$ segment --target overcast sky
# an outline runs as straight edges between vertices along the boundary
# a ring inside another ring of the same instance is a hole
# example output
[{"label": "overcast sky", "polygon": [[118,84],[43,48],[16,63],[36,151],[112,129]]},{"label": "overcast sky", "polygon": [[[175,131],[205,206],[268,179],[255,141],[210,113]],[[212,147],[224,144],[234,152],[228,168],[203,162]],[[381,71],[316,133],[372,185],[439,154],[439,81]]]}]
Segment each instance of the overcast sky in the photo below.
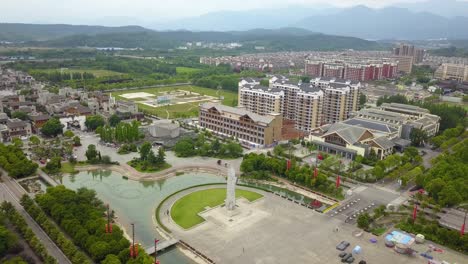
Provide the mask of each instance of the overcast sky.
[{"label": "overcast sky", "polygon": [[201,15],[208,12],[224,10],[241,10],[261,8],[271,8],[284,7],[289,5],[323,6],[324,3],[341,7],[362,4],[372,7],[381,7],[392,4],[403,2],[416,2],[425,0],[0,0],[0,22],[46,23],[88,23],[110,17],[125,17],[138,18],[134,22],[143,21],[158,21],[169,18],[176,18]]}]

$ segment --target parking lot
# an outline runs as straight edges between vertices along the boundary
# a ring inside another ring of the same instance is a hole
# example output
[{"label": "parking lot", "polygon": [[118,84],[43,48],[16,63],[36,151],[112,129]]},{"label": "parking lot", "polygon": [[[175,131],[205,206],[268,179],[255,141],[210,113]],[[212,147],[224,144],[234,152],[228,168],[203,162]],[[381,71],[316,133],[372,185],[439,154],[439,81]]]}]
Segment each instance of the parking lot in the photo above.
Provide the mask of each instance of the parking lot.
[{"label": "parking lot", "polygon": [[370,213],[378,206],[376,201],[372,202],[364,201],[360,198],[356,198],[351,200],[326,213],[331,217],[338,218],[346,223],[355,224],[358,216],[364,213]]},{"label": "parking lot", "polygon": [[396,191],[388,190],[381,188],[361,186],[359,187],[353,188],[353,194],[344,201],[337,207],[327,212],[326,215],[337,219],[350,224],[355,224],[359,214],[368,213],[372,213],[375,208],[381,205],[385,205],[386,206],[399,198],[400,196]]}]

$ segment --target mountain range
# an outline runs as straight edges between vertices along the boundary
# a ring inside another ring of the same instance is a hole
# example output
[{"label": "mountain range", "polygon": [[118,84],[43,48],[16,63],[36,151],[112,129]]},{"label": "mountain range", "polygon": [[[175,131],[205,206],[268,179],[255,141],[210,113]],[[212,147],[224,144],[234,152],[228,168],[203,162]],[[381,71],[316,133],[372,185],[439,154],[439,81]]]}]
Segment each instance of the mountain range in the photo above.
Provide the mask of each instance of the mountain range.
[{"label": "mountain range", "polygon": [[[427,0],[426,2],[408,3],[377,9],[364,6],[356,6],[348,8],[338,8],[328,5],[322,5],[313,7],[291,6],[284,8],[270,8],[242,11],[219,11],[198,16],[169,21],[149,22],[146,18],[118,17],[104,17],[95,23],[121,25],[115,27],[56,24],[51,25],[0,23],[0,41],[45,41],[51,45],[70,45],[75,40],[82,44],[93,43],[121,43],[118,34],[124,33],[133,34],[146,45],[151,40],[169,46],[187,41],[240,42],[247,42],[261,45],[262,41],[272,44],[272,39],[281,42],[286,46],[299,46],[290,42],[303,38],[307,44],[312,39],[336,39],[342,36],[372,40],[421,40],[446,38],[451,39],[468,39],[468,2],[452,0]],[[356,39],[346,38],[346,43],[357,43]],[[128,39],[133,46],[137,44],[136,40]],[[362,42],[359,47],[367,46],[370,42],[366,43]],[[134,23],[140,26],[122,26]],[[353,47],[338,44],[335,46]],[[98,38],[93,40],[93,35]]]},{"label": "mountain range", "polygon": [[[25,46],[37,46],[67,48],[72,47],[110,47],[156,49],[161,50],[173,49],[179,46],[183,46],[188,42],[205,42],[228,43],[235,42],[243,44],[242,51],[254,52],[256,46],[263,46],[265,51],[294,51],[317,50],[342,50],[347,49],[368,50],[383,49],[383,45],[373,41],[369,41],[353,37],[335,36],[312,32],[304,29],[296,28],[285,28],[272,30],[268,29],[257,29],[245,31],[234,31],[226,32],[204,31],[197,32],[189,31],[153,31],[138,27],[133,27],[117,28],[107,27],[108,31],[100,34],[93,34],[97,30],[90,26],[90,34],[74,34],[72,35],[63,33],[61,37],[55,35],[51,37],[46,34],[52,30],[46,25],[40,26],[35,25],[36,31],[36,37],[24,43]],[[60,27],[57,25],[51,25],[51,28]],[[2,24],[0,24],[0,32],[2,28]],[[103,31],[103,27],[98,29]],[[40,35],[41,31],[45,35]],[[130,32],[129,29],[135,29]],[[122,30],[117,33],[116,30]],[[23,24],[22,27],[28,26]]]},{"label": "mountain range", "polygon": [[313,7],[295,6],[273,9],[261,9],[245,11],[221,11],[209,13],[199,16],[161,23],[147,23],[146,27],[161,30],[169,30],[180,29],[205,31],[209,30],[220,31],[245,30],[256,28],[263,28],[272,29],[286,27],[299,27],[326,34],[333,34],[371,39],[415,39],[448,38],[468,38],[468,2],[452,0],[430,0],[423,2],[401,4],[379,9],[375,9],[364,6],[356,6],[348,8],[338,8],[330,6]]}]

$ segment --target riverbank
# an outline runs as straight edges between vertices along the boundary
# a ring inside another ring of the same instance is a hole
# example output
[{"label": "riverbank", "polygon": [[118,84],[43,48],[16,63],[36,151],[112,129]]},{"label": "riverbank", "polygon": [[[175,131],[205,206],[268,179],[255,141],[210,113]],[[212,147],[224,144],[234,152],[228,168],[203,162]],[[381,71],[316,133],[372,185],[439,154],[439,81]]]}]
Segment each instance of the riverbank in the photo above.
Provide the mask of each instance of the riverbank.
[{"label": "riverbank", "polygon": [[140,172],[136,170],[132,167],[127,164],[119,165],[109,165],[98,164],[94,165],[75,166],[75,170],[80,171],[106,170],[110,170],[121,174],[129,179],[137,181],[154,181],[166,179],[176,176],[182,172],[185,173],[206,173],[213,174],[217,176],[226,176],[227,172],[226,168],[222,166],[192,165],[177,165],[162,171],[151,173],[146,173]]}]

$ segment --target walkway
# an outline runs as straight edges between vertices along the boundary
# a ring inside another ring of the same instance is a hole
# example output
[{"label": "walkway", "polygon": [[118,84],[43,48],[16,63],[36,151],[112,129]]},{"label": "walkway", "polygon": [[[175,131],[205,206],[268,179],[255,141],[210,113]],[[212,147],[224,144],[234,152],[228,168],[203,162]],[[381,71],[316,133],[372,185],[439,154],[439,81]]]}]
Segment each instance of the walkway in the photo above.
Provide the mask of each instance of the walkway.
[{"label": "walkway", "polygon": [[165,179],[175,176],[177,172],[204,172],[212,174],[221,175],[226,175],[227,171],[225,167],[216,165],[212,166],[202,165],[182,165],[174,166],[168,169],[162,171],[151,173],[143,173],[136,170],[128,164],[123,164],[119,165],[98,165],[76,166],[75,169],[79,171],[84,171],[105,169],[117,172],[127,177],[132,180],[141,181],[151,181]]},{"label": "walkway", "polygon": [[[69,260],[57,246],[42,229],[32,218],[24,209],[19,202],[20,197],[25,194],[24,190],[13,180],[6,176],[1,177],[5,181],[0,184],[0,193],[2,194],[0,197],[0,201],[7,201],[13,204],[16,209],[24,218],[26,222],[33,232],[38,238],[45,247],[50,255],[56,259],[60,263],[71,263]],[[4,175],[7,173],[1,169],[0,169]]]},{"label": "walkway", "polygon": [[[168,240],[162,241],[157,243],[157,248],[156,246],[157,252],[162,251],[179,243],[179,240],[173,238]],[[155,248],[156,247],[152,246],[146,249],[145,248],[145,252],[150,255],[156,254],[155,253]]]}]

